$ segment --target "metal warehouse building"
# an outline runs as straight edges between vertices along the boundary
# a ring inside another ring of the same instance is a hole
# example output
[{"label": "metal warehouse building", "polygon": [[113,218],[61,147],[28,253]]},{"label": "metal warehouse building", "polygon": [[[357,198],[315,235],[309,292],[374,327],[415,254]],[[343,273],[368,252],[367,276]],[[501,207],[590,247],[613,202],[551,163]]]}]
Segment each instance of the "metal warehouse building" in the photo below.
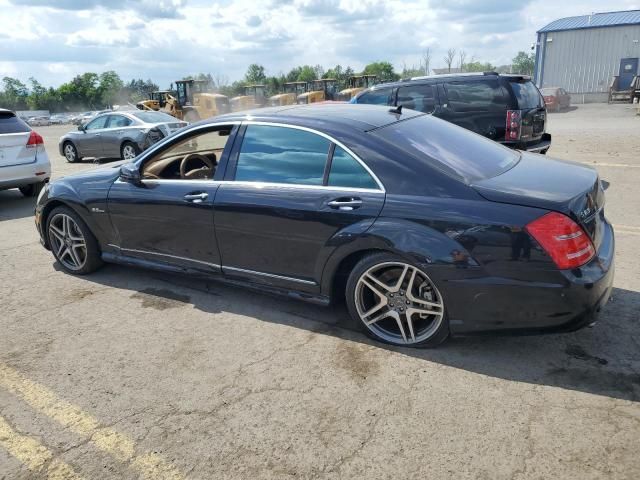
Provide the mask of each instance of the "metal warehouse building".
[{"label": "metal warehouse building", "polygon": [[538,87],[561,87],[571,93],[573,102],[594,102],[607,101],[609,86],[614,75],[620,75],[620,84],[630,84],[634,76],[638,74],[638,60],[640,56],[640,9],[631,11],[611,12],[558,19],[537,32],[537,38],[534,77]]}]

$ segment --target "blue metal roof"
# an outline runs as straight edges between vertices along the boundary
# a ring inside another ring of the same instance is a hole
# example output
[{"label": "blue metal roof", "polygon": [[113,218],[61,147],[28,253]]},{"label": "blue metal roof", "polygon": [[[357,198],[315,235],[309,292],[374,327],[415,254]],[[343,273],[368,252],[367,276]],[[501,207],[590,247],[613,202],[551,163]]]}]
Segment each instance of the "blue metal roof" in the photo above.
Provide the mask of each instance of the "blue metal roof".
[{"label": "blue metal roof", "polygon": [[597,13],[589,15],[561,18],[550,23],[537,32],[545,32],[570,30],[627,25],[640,24],[640,10]]}]

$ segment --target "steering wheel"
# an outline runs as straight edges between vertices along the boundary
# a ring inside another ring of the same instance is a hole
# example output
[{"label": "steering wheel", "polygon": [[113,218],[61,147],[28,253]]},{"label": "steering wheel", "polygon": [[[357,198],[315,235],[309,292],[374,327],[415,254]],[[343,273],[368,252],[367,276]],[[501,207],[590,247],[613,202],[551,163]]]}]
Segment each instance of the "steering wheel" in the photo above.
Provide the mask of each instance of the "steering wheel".
[{"label": "steering wheel", "polygon": [[[214,164],[210,159],[203,155],[196,153],[192,153],[185,156],[180,163],[180,177],[183,179],[189,179],[212,178],[214,169]],[[191,169],[187,171],[187,167],[190,161],[199,161],[204,165],[199,168]]]}]

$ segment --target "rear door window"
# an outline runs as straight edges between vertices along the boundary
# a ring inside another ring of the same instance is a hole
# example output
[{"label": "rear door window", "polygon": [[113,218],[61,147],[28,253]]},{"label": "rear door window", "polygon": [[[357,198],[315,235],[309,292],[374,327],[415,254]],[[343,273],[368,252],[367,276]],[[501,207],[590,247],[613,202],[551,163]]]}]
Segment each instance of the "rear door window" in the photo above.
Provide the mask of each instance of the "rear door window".
[{"label": "rear door window", "polygon": [[109,115],[109,121],[106,128],[120,128],[129,126],[132,122],[131,119],[121,115]]},{"label": "rear door window", "polygon": [[539,108],[544,105],[544,101],[539,91],[532,81],[527,79],[509,79],[509,83],[518,102],[519,109],[528,109]]},{"label": "rear door window", "polygon": [[342,148],[336,145],[332,159],[328,180],[328,186],[341,187],[372,189],[380,189],[376,182],[366,169],[353,157]]},{"label": "rear door window", "polygon": [[0,134],[5,134],[20,133],[29,132],[31,129],[26,123],[17,117],[11,112],[0,112]]},{"label": "rear door window", "polygon": [[508,93],[504,87],[502,87],[497,79],[488,79],[484,80],[475,80],[445,83],[445,89],[447,94],[449,106],[456,112],[489,111],[504,111],[509,109],[510,98]]},{"label": "rear door window", "polygon": [[235,181],[265,182],[304,185],[323,185],[324,173],[329,151],[330,142],[325,138],[310,132],[298,129],[275,126],[259,125],[248,125],[243,140],[237,163]]},{"label": "rear door window", "polygon": [[397,101],[397,105],[401,105],[406,108],[409,108],[426,113],[432,113],[435,107],[435,100],[434,87],[431,85],[411,85],[402,87],[398,88]]},{"label": "rear door window", "polygon": [[390,104],[390,100],[392,89],[390,88],[380,88],[382,89],[377,89],[366,92],[357,98],[357,103],[367,104],[382,105],[386,105]]}]

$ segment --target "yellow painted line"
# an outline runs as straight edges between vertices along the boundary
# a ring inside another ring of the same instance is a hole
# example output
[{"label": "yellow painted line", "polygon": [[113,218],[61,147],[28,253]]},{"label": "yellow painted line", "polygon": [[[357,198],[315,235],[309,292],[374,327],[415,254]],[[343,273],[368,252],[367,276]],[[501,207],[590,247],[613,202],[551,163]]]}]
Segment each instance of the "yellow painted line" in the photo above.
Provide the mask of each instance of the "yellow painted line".
[{"label": "yellow painted line", "polygon": [[0,416],[0,446],[7,450],[9,454],[13,456],[33,472],[41,474],[42,476],[51,480],[82,480],[82,477],[77,474],[68,464],[58,459],[54,458],[54,454],[48,449],[36,440],[30,437],[17,432],[10,426],[4,418]]},{"label": "yellow painted line", "polygon": [[158,480],[168,479],[173,480],[181,480],[185,477],[170,463],[155,453],[136,454],[136,443],[126,436],[109,427],[102,427],[99,420],[76,406],[59,397],[51,390],[25,377],[16,370],[6,364],[0,363],[0,385],[21,398],[34,409],[54,420],[75,433],[89,439],[94,446],[112,456],[119,461],[128,464],[139,472],[143,478]]}]

